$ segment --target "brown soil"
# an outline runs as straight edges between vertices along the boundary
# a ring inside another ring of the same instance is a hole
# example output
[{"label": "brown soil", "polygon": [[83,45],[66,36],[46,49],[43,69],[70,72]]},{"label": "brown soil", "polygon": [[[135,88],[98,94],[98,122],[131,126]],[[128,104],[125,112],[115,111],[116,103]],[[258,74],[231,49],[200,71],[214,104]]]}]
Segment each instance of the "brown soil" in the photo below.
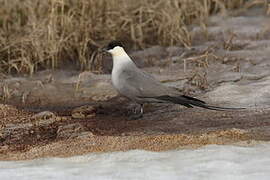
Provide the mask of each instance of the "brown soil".
[{"label": "brown soil", "polygon": [[152,105],[146,107],[146,112],[143,118],[137,119],[130,119],[130,113],[128,108],[129,102],[121,98],[117,97],[107,102],[85,106],[81,108],[59,111],[54,113],[48,112],[41,114],[34,115],[24,110],[19,110],[11,106],[5,105],[1,105],[1,110],[0,115],[3,120],[1,126],[0,135],[0,160],[13,160],[28,159],[52,156],[69,156],[93,152],[124,151],[132,149],[142,149],[156,151],[162,151],[171,149],[182,148],[187,146],[194,147],[210,144],[225,144],[250,140],[269,140],[270,136],[269,132],[270,124],[269,118],[270,110],[214,111],[195,108],[191,109],[181,108],[175,105]]}]

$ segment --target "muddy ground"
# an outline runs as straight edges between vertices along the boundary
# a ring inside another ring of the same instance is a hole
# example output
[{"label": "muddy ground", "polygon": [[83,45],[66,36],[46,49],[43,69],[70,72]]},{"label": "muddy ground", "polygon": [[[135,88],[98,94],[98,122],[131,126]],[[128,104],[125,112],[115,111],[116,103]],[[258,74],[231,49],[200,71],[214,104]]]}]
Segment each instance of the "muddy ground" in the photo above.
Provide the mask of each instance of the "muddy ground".
[{"label": "muddy ground", "polygon": [[146,106],[144,118],[138,119],[131,119],[132,109],[137,108],[135,104],[118,95],[111,85],[109,72],[111,71],[111,60],[109,56],[99,56],[98,63],[103,65],[99,72],[79,72],[70,68],[56,71],[48,70],[38,72],[31,77],[25,76],[3,76],[0,84],[2,101],[0,108],[0,160],[26,159],[53,156],[68,156],[94,152],[114,151],[136,149],[142,149],[158,151],[188,147],[195,147],[207,144],[228,144],[242,141],[249,143],[260,140],[268,141],[270,137],[270,47],[270,18],[264,15],[264,10],[256,8],[233,16],[214,16],[209,19],[207,30],[195,25],[189,28],[193,36],[193,46],[189,49],[181,47],[164,47],[156,46],[140,51],[130,52],[137,65],[152,74],[166,85],[176,87],[185,94],[197,97],[213,105],[233,107],[245,107],[246,109],[235,111],[213,111],[196,108],[187,109],[176,105],[166,105],[154,104]]}]

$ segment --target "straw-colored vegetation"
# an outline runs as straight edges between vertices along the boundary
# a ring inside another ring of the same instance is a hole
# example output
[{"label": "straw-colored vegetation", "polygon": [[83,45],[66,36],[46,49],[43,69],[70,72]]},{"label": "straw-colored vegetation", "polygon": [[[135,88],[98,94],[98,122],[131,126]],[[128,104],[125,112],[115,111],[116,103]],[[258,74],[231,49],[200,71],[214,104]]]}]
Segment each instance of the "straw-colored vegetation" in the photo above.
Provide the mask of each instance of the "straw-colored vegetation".
[{"label": "straw-colored vegetation", "polygon": [[115,39],[119,39],[123,41],[131,48],[143,48],[154,44],[167,45],[181,45],[188,47],[192,45],[192,38],[187,27],[191,22],[203,23],[210,14],[219,12],[224,13],[227,9],[242,8],[247,4],[245,0],[145,0],[41,0],[0,0],[0,71],[7,73],[13,72],[18,73],[32,73],[40,69],[51,68],[56,68],[70,61],[82,69],[87,67],[88,60],[91,56],[92,52],[110,40]]}]

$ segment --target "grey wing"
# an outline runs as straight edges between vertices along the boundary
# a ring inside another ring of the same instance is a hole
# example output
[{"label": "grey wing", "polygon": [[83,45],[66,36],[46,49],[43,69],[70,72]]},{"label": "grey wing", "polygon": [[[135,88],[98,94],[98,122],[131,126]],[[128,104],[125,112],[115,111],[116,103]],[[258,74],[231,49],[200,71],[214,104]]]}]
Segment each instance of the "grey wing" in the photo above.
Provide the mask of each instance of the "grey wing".
[{"label": "grey wing", "polygon": [[140,100],[145,99],[143,100],[149,99],[147,100],[151,101],[151,97],[157,97],[167,95],[179,95],[179,92],[172,88],[166,86],[161,83],[155,79],[155,78],[148,74],[136,68],[137,69],[130,69],[132,70],[127,69],[123,71],[123,76],[125,76],[125,90],[127,91],[122,93],[126,95],[126,96],[132,99],[140,101]]}]

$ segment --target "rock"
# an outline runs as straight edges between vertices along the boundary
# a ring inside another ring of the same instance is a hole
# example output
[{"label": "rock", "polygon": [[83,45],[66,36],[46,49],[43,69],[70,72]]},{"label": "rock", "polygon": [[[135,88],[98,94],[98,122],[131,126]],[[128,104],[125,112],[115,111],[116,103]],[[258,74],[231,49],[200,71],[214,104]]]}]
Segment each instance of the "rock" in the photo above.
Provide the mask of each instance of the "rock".
[{"label": "rock", "polygon": [[87,131],[86,130],[80,123],[75,123],[66,125],[62,126],[59,126],[59,127],[57,131],[57,138],[63,138],[65,139],[77,137],[92,136],[93,134],[91,132]]},{"label": "rock", "polygon": [[47,126],[57,121],[61,120],[61,118],[56,116],[55,114],[49,111],[44,111],[42,112],[41,112],[32,116],[31,119],[34,125],[37,126]]},{"label": "rock", "polygon": [[34,120],[41,119],[50,119],[55,117],[55,114],[49,111],[44,111],[39,113],[38,113],[32,116],[31,119],[36,119]]},{"label": "rock", "polygon": [[160,63],[160,61],[164,61],[164,59],[168,54],[168,53],[164,47],[158,46],[153,46],[153,47],[145,49],[146,50],[136,51],[130,54],[131,57],[134,61],[139,67],[146,67],[156,65]]},{"label": "rock", "polygon": [[11,142],[20,141],[26,136],[29,136],[31,133],[31,129],[33,128],[33,124],[31,123],[24,123],[22,124],[7,124],[5,128],[2,130],[1,135],[2,133],[1,137],[2,141],[6,141],[7,140]]},{"label": "rock", "polygon": [[175,56],[176,57],[181,56],[185,51],[185,49],[180,47],[175,46],[171,46],[167,48],[166,49],[166,50],[169,56],[171,57]]},{"label": "rock", "polygon": [[268,107],[270,104],[270,77],[269,77],[265,79],[264,78],[261,82],[257,82],[249,83],[244,85],[240,85],[231,83],[226,83],[216,88],[212,91],[205,94],[212,102],[220,103],[224,103],[234,105],[239,105],[247,107],[261,107],[263,106]]},{"label": "rock", "polygon": [[217,82],[219,83],[230,82],[236,82],[240,80],[241,80],[242,76],[241,73],[235,72],[227,72],[222,74],[217,78]]},{"label": "rock", "polygon": [[86,106],[83,106],[73,109],[71,114],[73,118],[77,119],[80,118],[91,118],[96,116],[96,107],[88,105],[84,105]]}]

